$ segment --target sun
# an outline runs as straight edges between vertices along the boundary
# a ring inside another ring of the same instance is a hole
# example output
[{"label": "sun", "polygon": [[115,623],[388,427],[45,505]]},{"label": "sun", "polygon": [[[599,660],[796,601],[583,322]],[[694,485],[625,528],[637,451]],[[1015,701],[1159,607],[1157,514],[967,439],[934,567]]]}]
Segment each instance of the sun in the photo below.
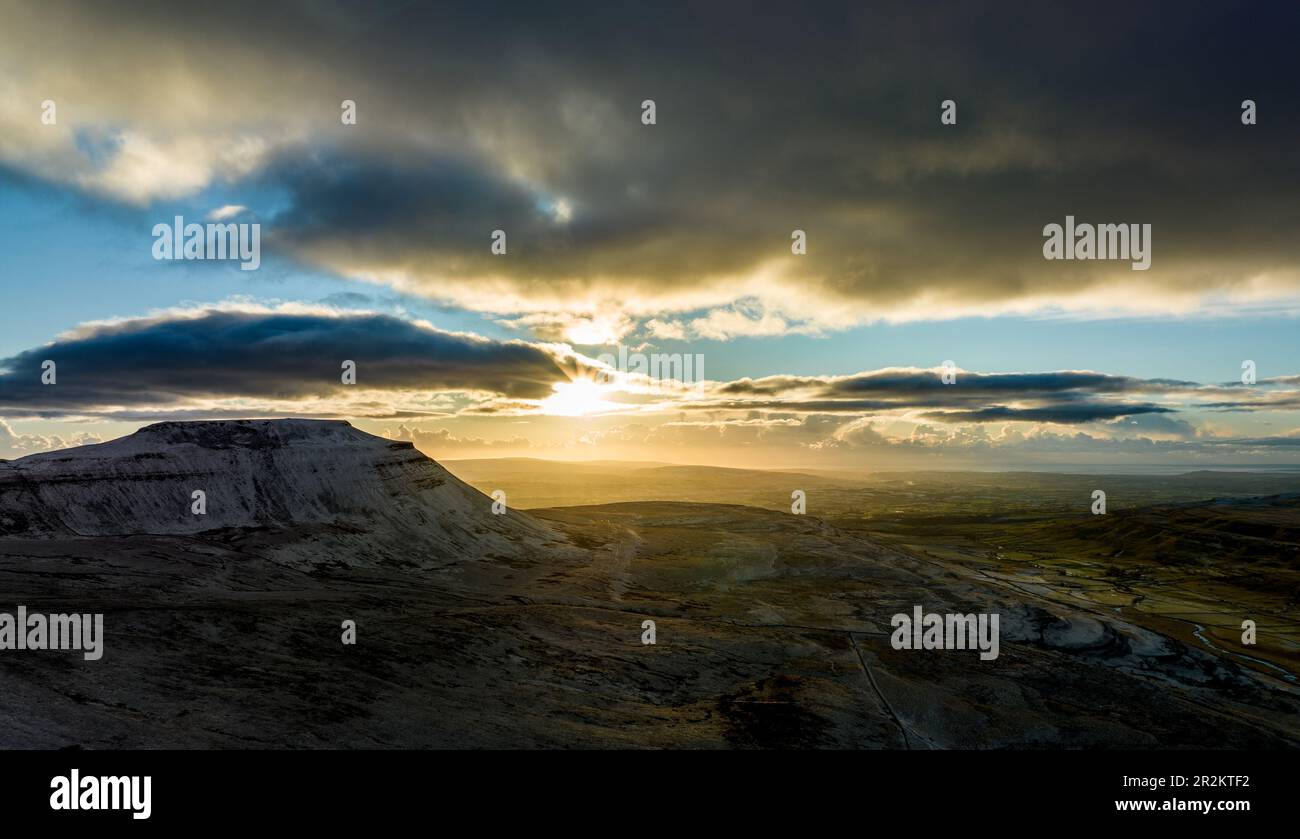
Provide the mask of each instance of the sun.
[{"label": "sun", "polygon": [[554,393],[540,403],[547,414],[562,416],[583,416],[615,408],[617,406],[603,399],[601,394],[608,390],[590,379],[580,378],[567,382],[558,383],[553,386]]}]

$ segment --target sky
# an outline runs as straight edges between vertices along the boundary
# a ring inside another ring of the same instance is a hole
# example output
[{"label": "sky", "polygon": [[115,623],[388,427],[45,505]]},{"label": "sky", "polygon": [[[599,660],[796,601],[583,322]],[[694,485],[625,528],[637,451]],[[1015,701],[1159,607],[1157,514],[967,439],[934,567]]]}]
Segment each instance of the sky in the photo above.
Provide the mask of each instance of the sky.
[{"label": "sky", "polygon": [[[654,461],[790,468],[1036,468],[1300,464],[1300,266],[1296,11],[1270,5],[1051,3],[989,9],[966,3],[727,4],[133,3],[126,5],[6,2],[0,55],[0,459],[113,438],[159,420],[294,416],[339,417],[443,459],[511,456]],[[184,223],[259,225],[259,261],[158,259],[155,226]],[[1045,228],[1068,221],[1149,229],[1149,259],[1047,260]]]}]

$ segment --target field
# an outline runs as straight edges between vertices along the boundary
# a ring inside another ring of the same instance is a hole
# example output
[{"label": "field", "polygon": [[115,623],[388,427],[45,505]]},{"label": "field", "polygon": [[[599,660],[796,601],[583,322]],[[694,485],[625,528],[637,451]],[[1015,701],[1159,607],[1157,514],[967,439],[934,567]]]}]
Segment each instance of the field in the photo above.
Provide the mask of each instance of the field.
[{"label": "field", "polygon": [[[806,491],[807,514],[917,557],[962,563],[996,584],[1094,611],[1103,610],[1294,685],[1300,668],[1300,474],[1199,471],[1175,475],[1094,475],[1018,472],[809,473],[616,463],[560,464],[519,459],[450,462],[448,468],[484,492],[505,487],[515,505],[552,507],[640,500],[665,500],[739,504],[789,512],[794,489]],[[1091,511],[1094,489],[1106,492],[1107,513],[1095,516]],[[1256,622],[1257,644],[1242,645],[1242,621]],[[571,479],[554,481],[556,470]]]}]

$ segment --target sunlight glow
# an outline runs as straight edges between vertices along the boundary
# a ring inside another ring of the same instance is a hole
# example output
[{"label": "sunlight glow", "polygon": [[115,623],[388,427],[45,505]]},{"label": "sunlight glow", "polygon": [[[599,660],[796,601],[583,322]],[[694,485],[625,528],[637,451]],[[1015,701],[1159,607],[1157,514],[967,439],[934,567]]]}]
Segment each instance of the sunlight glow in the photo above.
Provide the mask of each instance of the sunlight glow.
[{"label": "sunlight glow", "polygon": [[541,406],[547,414],[562,416],[584,416],[618,408],[620,406],[602,399],[602,395],[611,391],[605,387],[590,379],[580,378],[572,381],[555,384],[553,388],[556,393],[542,401]]}]

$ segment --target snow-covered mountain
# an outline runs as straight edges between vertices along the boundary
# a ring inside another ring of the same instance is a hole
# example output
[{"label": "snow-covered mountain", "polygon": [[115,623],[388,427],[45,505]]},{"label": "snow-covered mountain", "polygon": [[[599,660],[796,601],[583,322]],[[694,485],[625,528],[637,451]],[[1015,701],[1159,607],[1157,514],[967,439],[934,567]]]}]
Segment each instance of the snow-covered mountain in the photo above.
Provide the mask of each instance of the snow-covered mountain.
[{"label": "snow-covered mountain", "polygon": [[[388,440],[360,431],[344,421],[288,419],[158,423],[118,440],[0,462],[0,537],[185,535],[225,528],[268,528],[327,525],[346,531],[384,534],[419,533],[422,547],[439,546],[478,555],[515,553],[514,546],[552,536],[549,527],[517,510],[493,516],[491,498],[468,486],[408,443]],[[204,493],[205,514],[194,513],[195,491]]]}]

